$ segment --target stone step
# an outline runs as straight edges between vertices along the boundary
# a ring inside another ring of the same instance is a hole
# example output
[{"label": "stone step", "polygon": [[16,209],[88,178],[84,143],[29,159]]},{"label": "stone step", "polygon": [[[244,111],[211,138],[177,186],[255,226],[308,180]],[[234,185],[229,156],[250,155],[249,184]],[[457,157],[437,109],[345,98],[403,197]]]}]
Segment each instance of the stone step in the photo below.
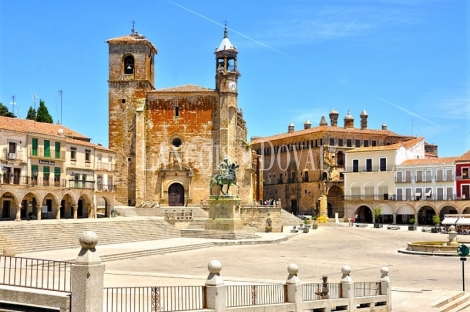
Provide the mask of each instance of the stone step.
[{"label": "stone step", "polygon": [[469,294],[465,292],[461,292],[449,297],[434,305],[433,307],[438,309],[441,312],[449,312],[468,311],[468,309],[467,309],[470,305],[470,294]]}]

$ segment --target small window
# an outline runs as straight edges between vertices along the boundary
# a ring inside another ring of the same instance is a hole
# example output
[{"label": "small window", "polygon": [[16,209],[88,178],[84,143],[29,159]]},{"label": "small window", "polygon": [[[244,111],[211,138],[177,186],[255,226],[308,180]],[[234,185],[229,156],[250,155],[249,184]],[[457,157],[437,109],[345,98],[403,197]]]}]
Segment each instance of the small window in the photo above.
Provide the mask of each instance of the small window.
[{"label": "small window", "polygon": [[179,117],[179,111],[180,111],[178,106],[176,106],[175,109],[175,117]]},{"label": "small window", "polygon": [[335,139],[334,138],[330,138],[329,143],[330,146],[334,146],[335,144]]},{"label": "small window", "polygon": [[377,146],[377,141],[373,140],[372,141],[371,147],[372,146]]},{"label": "small window", "polygon": [[38,156],[38,139],[36,138],[32,138],[32,156]]},{"label": "small window", "polygon": [[175,147],[180,147],[182,144],[182,140],[179,138],[174,138],[172,141],[172,145]]},{"label": "small window", "polygon": [[358,172],[359,170],[359,160],[355,159],[354,161],[353,159],[353,172]]},{"label": "small window", "polygon": [[352,140],[351,139],[347,139],[347,143],[346,141],[347,145],[347,147],[352,147]]},{"label": "small window", "polygon": [[90,162],[91,155],[91,151],[89,150],[85,150],[85,160],[86,162]]},{"label": "small window", "polygon": [[343,139],[338,139],[338,146],[342,147],[343,145]]},{"label": "small window", "polygon": [[55,142],[55,157],[56,159],[60,159],[60,152],[61,146],[60,142]]},{"label": "small window", "polygon": [[76,160],[76,151],[77,151],[75,147],[72,147],[70,153],[71,160]]},{"label": "small window", "polygon": [[355,147],[360,147],[361,145],[360,140],[355,140]]},{"label": "small window", "polygon": [[366,159],[366,170],[367,172],[371,172],[372,170],[372,159]]},{"label": "small window", "polygon": [[363,144],[365,144],[362,146],[367,147],[369,146],[369,141],[368,140],[364,140]]},{"label": "small window", "polygon": [[8,152],[11,153],[16,153],[16,143],[12,142],[9,142],[8,145]]},{"label": "small window", "polygon": [[132,56],[127,56],[124,61],[124,73],[127,74],[133,74],[134,72],[134,57]]},{"label": "small window", "polygon": [[126,99],[122,99],[121,101],[123,105],[124,104],[126,103]]},{"label": "small window", "polygon": [[48,140],[44,140],[44,157],[49,157],[51,156],[50,149],[50,141]]},{"label": "small window", "polygon": [[380,171],[387,171],[387,163],[386,158],[380,158]]}]

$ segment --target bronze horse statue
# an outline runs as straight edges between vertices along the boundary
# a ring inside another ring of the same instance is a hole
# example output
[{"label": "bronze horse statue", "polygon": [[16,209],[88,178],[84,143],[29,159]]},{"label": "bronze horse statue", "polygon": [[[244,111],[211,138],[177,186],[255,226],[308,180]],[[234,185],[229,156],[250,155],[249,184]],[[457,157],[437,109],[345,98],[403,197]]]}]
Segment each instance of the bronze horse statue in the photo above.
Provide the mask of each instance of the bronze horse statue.
[{"label": "bronze horse statue", "polygon": [[[233,164],[231,164],[222,173],[218,174],[211,178],[210,185],[210,195],[212,195],[212,190],[213,186],[217,185],[220,187],[220,191],[223,195],[227,195],[230,187],[232,184],[237,186],[239,187],[238,183],[237,185],[236,170],[238,169],[239,165]],[[223,192],[223,185],[227,185],[227,188],[226,193]]]}]

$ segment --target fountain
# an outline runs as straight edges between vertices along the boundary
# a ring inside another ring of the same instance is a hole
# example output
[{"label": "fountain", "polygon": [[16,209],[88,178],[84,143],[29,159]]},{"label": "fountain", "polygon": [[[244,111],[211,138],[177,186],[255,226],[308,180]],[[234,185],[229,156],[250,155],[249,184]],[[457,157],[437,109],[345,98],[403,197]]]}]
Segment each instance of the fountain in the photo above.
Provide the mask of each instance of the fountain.
[{"label": "fountain", "polygon": [[430,255],[453,256],[458,256],[457,252],[457,248],[459,245],[457,236],[457,232],[455,230],[455,226],[451,226],[448,235],[448,241],[421,241],[411,242],[407,243],[408,247],[404,250],[399,251],[405,253],[425,255]]}]

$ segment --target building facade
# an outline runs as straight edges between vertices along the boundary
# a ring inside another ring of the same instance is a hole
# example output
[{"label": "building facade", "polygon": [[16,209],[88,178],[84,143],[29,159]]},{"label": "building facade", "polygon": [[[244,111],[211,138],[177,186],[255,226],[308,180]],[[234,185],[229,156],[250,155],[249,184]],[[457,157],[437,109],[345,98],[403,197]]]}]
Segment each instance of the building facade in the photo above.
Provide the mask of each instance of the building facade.
[{"label": "building facade", "polygon": [[[345,210],[348,216],[357,216],[358,222],[366,222],[371,223],[376,221],[373,212],[375,208],[380,208],[382,215],[379,222],[405,224],[409,223],[410,219],[414,219],[416,224],[425,225],[433,224],[433,216],[438,215],[442,221],[445,214],[470,214],[470,202],[463,199],[456,190],[459,181],[455,174],[458,161],[466,157],[426,158],[426,149],[422,138],[416,138],[403,143],[379,148],[364,148],[352,150],[346,153],[345,192]],[[379,167],[368,166],[369,162],[380,161]],[[360,166],[365,163],[365,167]]]},{"label": "building facade", "polygon": [[[293,123],[289,125],[287,133],[261,138],[252,138],[251,143],[252,147],[262,159],[264,188],[262,195],[264,199],[273,198],[280,201],[283,208],[295,214],[318,214],[318,200],[323,195],[327,195],[328,207],[328,217],[333,218],[337,214],[342,219],[345,215],[343,196],[344,190],[345,152],[356,148],[379,147],[390,145],[408,140],[413,137],[399,135],[387,129],[385,123],[380,130],[368,128],[368,114],[363,110],[360,115],[360,127],[355,127],[353,117],[349,112],[344,118],[344,125],[338,125],[339,113],[334,109],[329,113],[330,125],[323,115],[318,126],[312,127],[308,119],[304,125],[304,129],[295,131]],[[425,145],[429,153],[437,155],[437,147]],[[375,167],[380,166],[380,159],[371,165]]]},{"label": "building facade", "polygon": [[138,207],[144,203],[151,202],[160,205],[181,206],[196,205],[209,198],[210,192],[209,187],[211,177],[219,172],[219,165],[225,159],[240,166],[237,172],[239,188],[232,186],[233,192],[238,192],[244,203],[252,203],[254,188],[253,178],[256,174],[256,163],[253,159],[249,145],[246,141],[247,130],[241,110],[238,106],[238,79],[240,75],[237,62],[238,50],[230,43],[226,27],[223,39],[215,53],[215,89],[190,85],[185,85],[172,88],[156,89],[154,78],[155,74],[154,61],[158,51],[151,42],[133,29],[130,35],[108,40],[109,52],[109,147],[117,152],[116,159],[117,178],[122,182],[117,189],[117,200],[122,203]]},{"label": "building facade", "polygon": [[[114,204],[114,152],[102,146],[90,143],[90,139],[66,127],[56,124],[43,123],[15,118],[0,117],[0,167],[2,171],[0,183],[0,216],[2,220],[14,220],[52,218],[56,219],[67,218],[97,218],[97,202],[104,204],[104,215],[109,216]],[[103,184],[107,185],[105,190]]]}]

